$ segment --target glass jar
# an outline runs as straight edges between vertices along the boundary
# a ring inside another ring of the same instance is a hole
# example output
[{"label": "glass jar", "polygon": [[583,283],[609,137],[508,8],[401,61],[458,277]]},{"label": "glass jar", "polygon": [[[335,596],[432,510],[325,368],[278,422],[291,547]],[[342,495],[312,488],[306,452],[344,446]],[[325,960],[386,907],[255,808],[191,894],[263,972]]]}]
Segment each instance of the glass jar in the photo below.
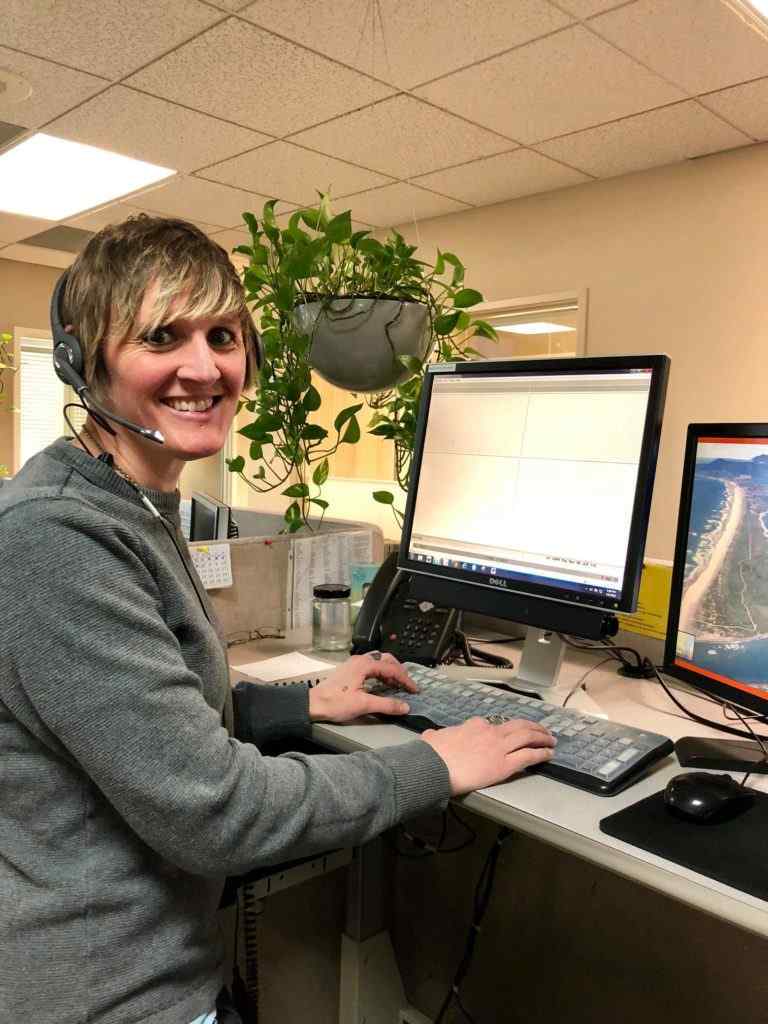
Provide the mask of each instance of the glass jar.
[{"label": "glass jar", "polygon": [[350,592],[350,587],[343,584],[323,584],[313,587],[313,630],[312,637],[313,647],[319,650],[338,651],[349,650],[352,638]]}]

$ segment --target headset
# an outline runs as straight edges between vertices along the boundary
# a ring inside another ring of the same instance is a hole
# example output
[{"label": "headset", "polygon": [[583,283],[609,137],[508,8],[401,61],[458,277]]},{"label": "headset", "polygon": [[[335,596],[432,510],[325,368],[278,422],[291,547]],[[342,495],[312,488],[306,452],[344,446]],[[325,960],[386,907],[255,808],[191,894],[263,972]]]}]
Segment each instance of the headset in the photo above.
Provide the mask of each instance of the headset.
[{"label": "headset", "polygon": [[[82,344],[78,338],[64,329],[61,312],[64,291],[68,278],[69,271],[65,271],[56,284],[51,298],[50,317],[53,340],[53,365],[58,378],[72,387],[91,416],[101,427],[114,436],[116,432],[107,421],[110,420],[143,437],[162,445],[165,440],[161,432],[136,424],[106,409],[94,399],[84,377],[84,358]],[[262,340],[253,320],[249,317],[251,338],[254,347],[257,370],[261,370],[264,360]]]}]

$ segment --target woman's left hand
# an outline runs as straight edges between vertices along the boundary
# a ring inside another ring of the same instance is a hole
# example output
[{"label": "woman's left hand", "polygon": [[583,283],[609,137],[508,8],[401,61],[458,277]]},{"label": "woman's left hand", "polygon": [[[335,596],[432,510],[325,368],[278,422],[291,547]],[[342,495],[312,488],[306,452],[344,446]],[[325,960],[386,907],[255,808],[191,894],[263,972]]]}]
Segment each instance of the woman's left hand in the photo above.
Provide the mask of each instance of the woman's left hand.
[{"label": "woman's left hand", "polygon": [[418,689],[401,664],[391,654],[383,654],[377,659],[369,655],[354,656],[309,690],[309,711],[311,720],[343,723],[368,714],[402,715],[409,711],[408,703],[397,697],[379,696],[368,693],[364,688],[365,680],[373,678],[381,680],[394,689],[416,693]]}]

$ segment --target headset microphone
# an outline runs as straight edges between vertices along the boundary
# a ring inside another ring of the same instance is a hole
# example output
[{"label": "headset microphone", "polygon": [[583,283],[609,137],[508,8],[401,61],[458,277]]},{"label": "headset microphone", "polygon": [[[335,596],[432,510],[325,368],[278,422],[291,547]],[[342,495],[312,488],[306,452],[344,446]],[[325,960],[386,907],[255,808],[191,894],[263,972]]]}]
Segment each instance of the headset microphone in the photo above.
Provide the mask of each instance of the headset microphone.
[{"label": "headset microphone", "polygon": [[91,416],[101,426],[111,434],[116,434],[107,421],[110,420],[143,437],[160,444],[164,444],[164,437],[160,432],[131,422],[108,410],[94,400],[83,377],[84,362],[82,348],[79,339],[64,329],[61,317],[61,303],[68,272],[65,272],[56,284],[51,301],[50,315],[53,338],[53,365],[58,378],[73,388]]}]

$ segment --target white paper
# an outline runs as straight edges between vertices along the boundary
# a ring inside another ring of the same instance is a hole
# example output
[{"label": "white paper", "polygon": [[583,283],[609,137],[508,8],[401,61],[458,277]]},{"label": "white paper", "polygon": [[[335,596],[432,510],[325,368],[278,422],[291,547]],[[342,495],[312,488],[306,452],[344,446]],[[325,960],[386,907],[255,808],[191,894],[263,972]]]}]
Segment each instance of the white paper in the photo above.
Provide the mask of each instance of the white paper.
[{"label": "white paper", "polygon": [[299,629],[308,627],[312,620],[312,592],[314,586],[327,583],[339,583],[350,585],[350,563],[369,563],[372,559],[373,537],[371,529],[321,534],[314,537],[295,538],[292,545],[292,571],[288,575],[288,601],[290,628]]},{"label": "white paper", "polygon": [[190,553],[191,559],[205,589],[210,590],[233,586],[230,548],[229,544],[210,544],[200,547],[190,547]]},{"label": "white paper", "polygon": [[325,662],[315,658],[311,658],[299,652],[292,652],[286,654],[247,664],[234,666],[235,670],[246,674],[263,682],[274,682],[281,679],[308,676],[337,667],[334,663]]}]

